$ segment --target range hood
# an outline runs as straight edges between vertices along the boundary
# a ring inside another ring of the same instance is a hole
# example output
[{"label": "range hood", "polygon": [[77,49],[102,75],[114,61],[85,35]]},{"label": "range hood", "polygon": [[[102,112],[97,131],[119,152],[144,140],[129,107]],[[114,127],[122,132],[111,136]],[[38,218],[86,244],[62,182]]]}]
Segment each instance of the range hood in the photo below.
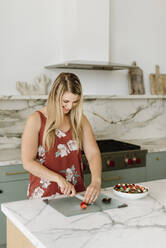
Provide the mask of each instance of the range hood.
[{"label": "range hood", "polygon": [[76,69],[93,70],[121,70],[134,68],[138,67],[136,66],[112,63],[110,62],[89,61],[75,60],[69,60],[71,61],[66,61],[62,63],[57,63],[59,64],[45,66],[46,69]]}]

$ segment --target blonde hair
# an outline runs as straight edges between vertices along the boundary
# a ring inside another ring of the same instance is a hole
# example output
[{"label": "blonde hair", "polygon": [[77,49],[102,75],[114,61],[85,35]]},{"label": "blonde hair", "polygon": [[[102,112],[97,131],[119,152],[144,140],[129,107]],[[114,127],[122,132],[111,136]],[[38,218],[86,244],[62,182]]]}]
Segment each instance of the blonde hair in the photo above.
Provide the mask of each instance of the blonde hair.
[{"label": "blonde hair", "polygon": [[59,75],[54,82],[49,94],[46,106],[47,112],[47,119],[43,136],[43,145],[49,150],[53,147],[55,140],[55,129],[60,128],[63,122],[64,118],[64,114],[62,108],[62,98],[65,92],[70,92],[79,96],[80,96],[79,100],[76,106],[73,107],[70,111],[70,119],[72,135],[73,139],[75,139],[78,143],[79,147],[82,147],[82,126],[83,104],[83,100],[82,89],[81,84],[79,79],[75,74],[71,73],[60,73]]}]

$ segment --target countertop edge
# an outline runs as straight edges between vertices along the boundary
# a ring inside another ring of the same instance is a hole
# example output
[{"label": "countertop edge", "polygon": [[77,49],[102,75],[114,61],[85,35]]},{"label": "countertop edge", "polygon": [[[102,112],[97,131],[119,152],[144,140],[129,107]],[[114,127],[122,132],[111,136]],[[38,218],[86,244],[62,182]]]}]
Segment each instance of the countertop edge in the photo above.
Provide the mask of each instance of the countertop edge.
[{"label": "countertop edge", "polygon": [[0,166],[4,166],[15,165],[22,165],[22,161],[20,160],[8,160],[4,161],[0,161]]},{"label": "countertop edge", "polygon": [[12,215],[9,210],[8,212],[8,208],[3,205],[8,203],[2,203],[1,205],[1,209],[4,214],[5,214],[6,218],[7,218],[19,229],[17,230],[21,230],[21,231],[25,236],[36,248],[38,247],[42,248],[46,248],[36,237],[35,235],[34,235],[29,231],[28,230],[25,226],[25,225],[19,222],[16,217],[12,216]]},{"label": "countertop edge", "polygon": [[[45,242],[45,245],[38,240],[35,235],[35,231],[32,230],[32,232],[28,231],[28,230],[25,225],[27,225],[28,227],[29,222],[28,220],[24,218],[24,223],[20,223],[20,219],[19,216],[20,212],[18,211],[14,212],[15,211],[14,207],[12,211],[12,204],[17,202],[8,202],[10,203],[5,203],[1,204],[1,207],[2,211],[9,220],[13,223],[25,236],[36,248],[47,248],[47,244]],[[142,183],[148,186],[150,185],[154,188],[155,184],[158,183],[166,183],[166,179],[163,179],[159,180],[155,180],[144,182]],[[154,193],[151,198],[156,201],[160,200],[158,198],[154,198],[155,194],[155,190]],[[111,191],[112,187],[110,187],[106,189]],[[32,215],[29,219],[31,221],[32,219]],[[38,201],[40,199],[36,199],[35,202],[36,200]],[[53,246],[48,246],[51,247],[55,247]],[[25,202],[28,200],[24,200]],[[35,200],[31,200],[29,201],[33,201]],[[144,217],[144,213],[143,211],[143,215]],[[154,185],[151,185],[152,183]],[[124,215],[126,213],[125,211]],[[133,216],[130,217],[133,218]],[[139,216],[136,217],[139,218]],[[117,224],[119,223],[118,221]],[[11,210],[10,208],[11,206]],[[12,213],[13,210],[13,214]],[[44,216],[46,216],[45,214]],[[67,247],[66,245],[65,247]],[[164,187],[163,188],[164,190]],[[116,196],[115,197],[116,199]],[[130,200],[129,201],[130,203]],[[149,215],[149,212],[148,213]],[[47,232],[47,229],[46,230]]]}]

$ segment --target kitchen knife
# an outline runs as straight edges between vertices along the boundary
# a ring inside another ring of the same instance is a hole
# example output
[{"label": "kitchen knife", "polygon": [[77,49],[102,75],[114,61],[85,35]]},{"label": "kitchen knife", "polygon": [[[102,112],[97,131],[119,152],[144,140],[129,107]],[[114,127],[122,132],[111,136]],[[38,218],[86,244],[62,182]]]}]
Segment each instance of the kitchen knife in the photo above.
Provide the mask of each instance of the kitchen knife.
[{"label": "kitchen knife", "polygon": [[84,196],[78,193],[75,195],[76,198],[82,201],[84,200]]},{"label": "kitchen knife", "polygon": [[[84,196],[81,194],[77,193],[75,196],[76,198],[82,201],[84,201]],[[89,204],[87,205],[93,205],[95,203],[93,202]]]}]

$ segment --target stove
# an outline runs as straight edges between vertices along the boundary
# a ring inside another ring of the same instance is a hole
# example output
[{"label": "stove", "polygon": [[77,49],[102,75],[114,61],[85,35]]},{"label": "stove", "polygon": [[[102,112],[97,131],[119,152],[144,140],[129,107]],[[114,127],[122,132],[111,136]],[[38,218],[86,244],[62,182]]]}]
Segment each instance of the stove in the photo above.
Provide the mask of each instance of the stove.
[{"label": "stove", "polygon": [[[102,172],[104,172],[116,170],[127,169],[145,167],[146,165],[146,158],[147,150],[142,150],[140,146],[115,140],[109,139],[105,140],[97,140],[98,145],[101,153],[102,163]],[[87,159],[86,158],[84,153],[82,156],[84,168],[84,174],[90,173],[90,172]]]}]

